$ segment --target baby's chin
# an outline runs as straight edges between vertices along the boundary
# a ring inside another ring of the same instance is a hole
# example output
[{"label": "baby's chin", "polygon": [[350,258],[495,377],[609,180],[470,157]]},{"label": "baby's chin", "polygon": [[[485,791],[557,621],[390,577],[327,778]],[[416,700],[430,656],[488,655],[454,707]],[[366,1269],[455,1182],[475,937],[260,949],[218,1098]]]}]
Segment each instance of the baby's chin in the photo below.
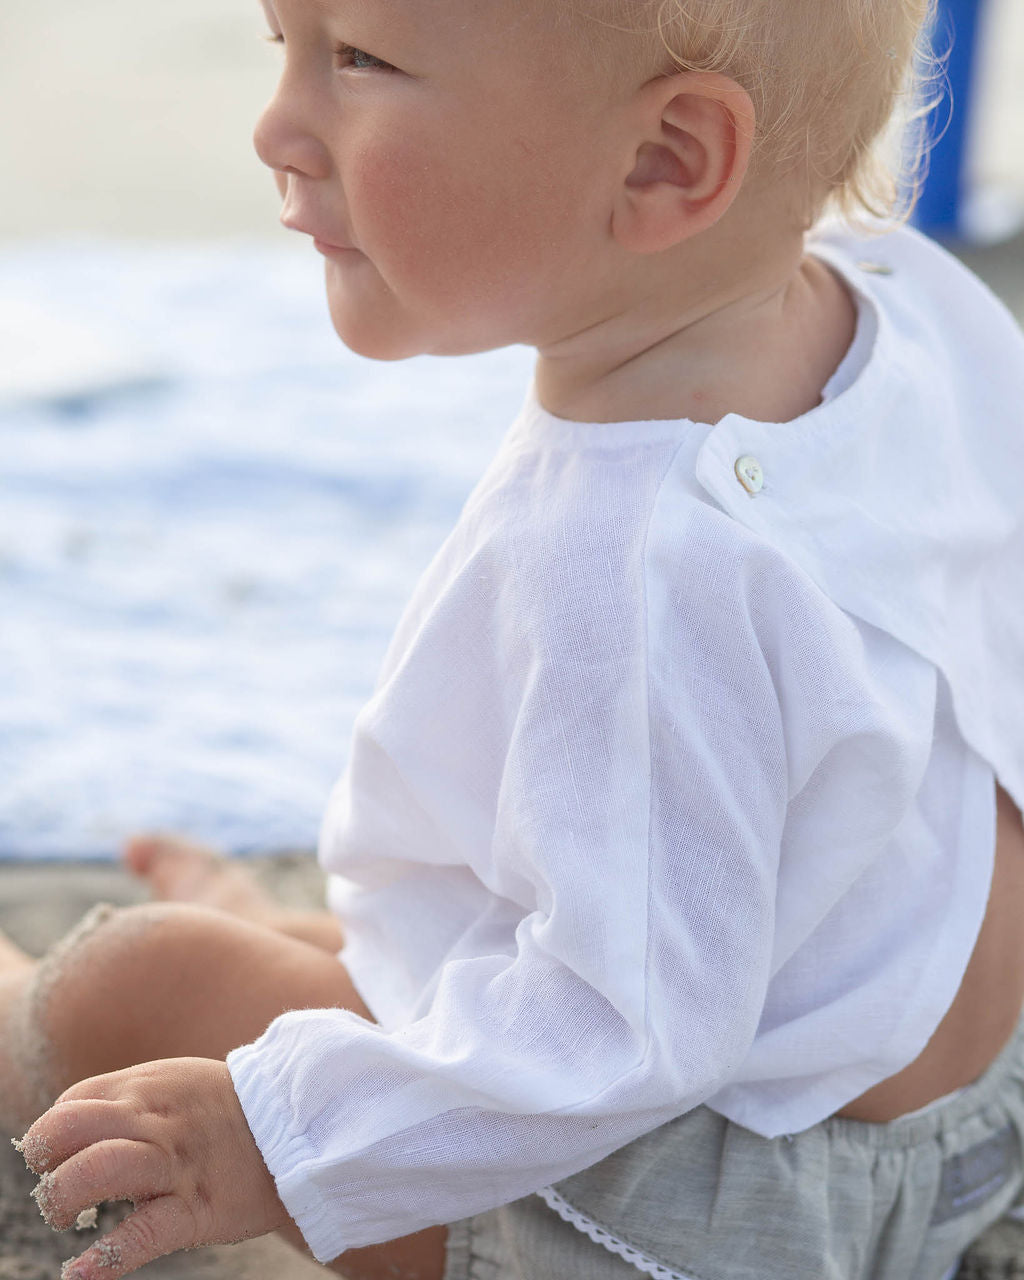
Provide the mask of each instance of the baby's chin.
[{"label": "baby's chin", "polygon": [[460,340],[450,335],[443,337],[422,334],[417,337],[395,328],[375,327],[364,324],[353,324],[348,316],[335,319],[332,315],[332,323],[337,335],[345,346],[356,355],[380,362],[399,362],[423,355],[440,357],[478,354],[510,343],[491,343]]},{"label": "baby's chin", "polygon": [[349,301],[336,299],[328,289],[329,307],[333,328],[343,344],[353,353],[366,358],[384,362],[397,362],[425,353],[426,349],[421,336],[413,325],[396,323],[392,316],[376,316],[371,308],[354,307]]},{"label": "baby's chin", "polygon": [[396,304],[383,308],[383,314],[368,306],[353,305],[352,300],[334,293],[328,286],[328,302],[333,328],[344,345],[356,355],[382,362],[397,362],[423,355],[440,356],[455,356],[475,354],[513,344],[516,340],[510,337],[500,341],[489,341],[481,326],[476,326],[476,332],[460,332],[461,326],[451,326],[414,317],[405,312]]},{"label": "baby's chin", "polygon": [[334,322],[333,326],[337,335],[345,347],[358,356],[381,362],[396,362],[409,359],[423,353],[412,344],[398,341],[395,337],[386,333],[370,331],[364,326],[355,326],[349,323]]},{"label": "baby's chin", "polygon": [[414,348],[381,340],[374,340],[361,335],[354,337],[337,326],[334,327],[343,344],[352,352],[361,357],[380,362],[400,362],[425,353]]}]

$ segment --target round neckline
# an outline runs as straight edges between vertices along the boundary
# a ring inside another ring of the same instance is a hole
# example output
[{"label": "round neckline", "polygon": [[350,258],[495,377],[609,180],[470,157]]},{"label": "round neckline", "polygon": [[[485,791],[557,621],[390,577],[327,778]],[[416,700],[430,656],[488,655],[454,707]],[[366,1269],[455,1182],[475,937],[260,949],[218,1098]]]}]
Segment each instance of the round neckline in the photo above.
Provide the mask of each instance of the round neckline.
[{"label": "round neckline", "polygon": [[[877,400],[885,376],[882,357],[890,325],[880,301],[864,278],[865,271],[854,258],[856,242],[853,233],[842,227],[823,227],[812,233],[807,242],[807,253],[832,270],[847,287],[858,310],[854,336],[844,356],[822,389],[823,397],[833,383],[840,383],[839,390],[799,416],[781,423],[749,418],[737,413],[726,414],[715,424],[685,418],[663,419],[623,419],[610,422],[590,422],[559,417],[546,409],[537,398],[535,381],[531,380],[517,424],[525,435],[537,435],[544,442],[566,446],[588,444],[600,447],[653,444],[678,439],[685,433],[702,439],[724,427],[798,432],[808,428],[819,430],[862,414]],[[859,361],[860,368],[845,386],[844,372],[850,363]]]}]

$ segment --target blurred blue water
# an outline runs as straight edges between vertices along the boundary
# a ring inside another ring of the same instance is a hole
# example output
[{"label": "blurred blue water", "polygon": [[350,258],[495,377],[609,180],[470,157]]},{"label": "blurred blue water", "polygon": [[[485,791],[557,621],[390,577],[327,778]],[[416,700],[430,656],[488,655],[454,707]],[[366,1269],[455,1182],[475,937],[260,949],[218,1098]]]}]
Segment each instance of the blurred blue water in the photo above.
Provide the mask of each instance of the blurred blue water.
[{"label": "blurred blue water", "polygon": [[140,828],[177,828],[240,852],[311,845],[329,787],[343,764],[353,715],[370,690],[391,629],[415,578],[436,549],[523,396],[531,356],[521,349],[452,361],[421,359],[397,365],[372,364],[343,350],[329,327],[316,255],[256,246],[129,246],[91,243],[29,246],[0,256],[0,857],[113,856],[123,835]]}]

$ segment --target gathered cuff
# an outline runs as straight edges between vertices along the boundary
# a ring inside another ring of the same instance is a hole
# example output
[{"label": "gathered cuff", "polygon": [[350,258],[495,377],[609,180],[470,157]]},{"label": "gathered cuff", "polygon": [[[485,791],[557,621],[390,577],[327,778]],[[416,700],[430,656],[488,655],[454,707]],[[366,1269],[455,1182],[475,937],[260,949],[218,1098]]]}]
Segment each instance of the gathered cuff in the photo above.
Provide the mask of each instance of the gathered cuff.
[{"label": "gathered cuff", "polygon": [[330,1206],[309,1173],[318,1156],[306,1136],[292,1128],[290,1109],[280,1106],[278,1074],[266,1060],[273,1057],[273,1024],[261,1041],[238,1048],[228,1055],[227,1063],[238,1098],[254,1139],[275,1182],[279,1196],[317,1261],[326,1265],[345,1250],[337,1245],[337,1205]]}]

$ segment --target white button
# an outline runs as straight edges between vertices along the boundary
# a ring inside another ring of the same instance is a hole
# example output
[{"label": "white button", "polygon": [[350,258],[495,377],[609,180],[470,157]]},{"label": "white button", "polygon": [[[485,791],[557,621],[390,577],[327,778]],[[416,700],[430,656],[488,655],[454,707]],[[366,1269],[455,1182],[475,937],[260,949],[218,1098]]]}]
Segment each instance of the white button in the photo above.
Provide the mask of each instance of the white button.
[{"label": "white button", "polygon": [[751,496],[760,492],[764,484],[764,473],[761,465],[755,457],[748,455],[744,455],[737,460],[735,466],[735,472],[739,481]]},{"label": "white button", "polygon": [[866,273],[884,276],[891,276],[893,273],[893,268],[883,263],[866,260],[862,260],[857,263],[859,269]]}]

